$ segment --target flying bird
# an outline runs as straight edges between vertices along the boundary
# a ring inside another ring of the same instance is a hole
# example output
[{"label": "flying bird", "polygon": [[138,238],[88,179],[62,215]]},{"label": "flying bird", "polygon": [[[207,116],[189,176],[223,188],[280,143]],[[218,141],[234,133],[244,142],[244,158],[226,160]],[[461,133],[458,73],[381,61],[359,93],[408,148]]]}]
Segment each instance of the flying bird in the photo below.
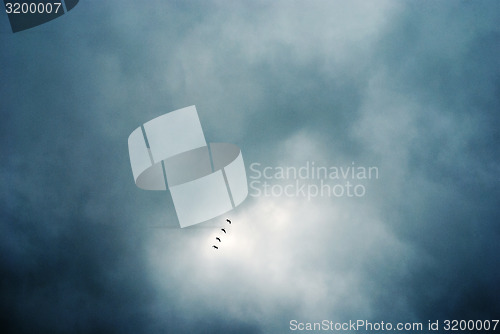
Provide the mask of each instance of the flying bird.
[{"label": "flying bird", "polygon": [[222,240],[218,237],[216,237],[216,241],[217,239],[220,243],[221,241]]},{"label": "flying bird", "polygon": [[214,245],[212,247],[216,249],[218,249],[218,247]]},{"label": "flying bird", "polygon": [[224,228],[220,229],[225,233],[227,233],[225,229]]},{"label": "flying bird", "polygon": [[231,220],[227,219],[225,220],[230,224],[231,224]]}]

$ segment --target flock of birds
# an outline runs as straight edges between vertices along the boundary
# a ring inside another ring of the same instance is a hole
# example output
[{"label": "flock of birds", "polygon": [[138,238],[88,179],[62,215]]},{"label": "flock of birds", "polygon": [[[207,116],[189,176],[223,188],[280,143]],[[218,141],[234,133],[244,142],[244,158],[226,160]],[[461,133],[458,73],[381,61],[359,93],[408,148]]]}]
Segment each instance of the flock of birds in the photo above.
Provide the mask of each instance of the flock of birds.
[{"label": "flock of birds", "polygon": [[[223,242],[220,240],[222,239],[218,237],[214,238],[220,243]],[[221,231],[225,233],[223,234],[227,234],[227,232],[225,228],[222,228]],[[219,247],[215,245],[211,246],[215,249],[219,249]],[[227,219],[226,218],[226,223],[227,221],[230,225],[231,224],[231,220]]]}]

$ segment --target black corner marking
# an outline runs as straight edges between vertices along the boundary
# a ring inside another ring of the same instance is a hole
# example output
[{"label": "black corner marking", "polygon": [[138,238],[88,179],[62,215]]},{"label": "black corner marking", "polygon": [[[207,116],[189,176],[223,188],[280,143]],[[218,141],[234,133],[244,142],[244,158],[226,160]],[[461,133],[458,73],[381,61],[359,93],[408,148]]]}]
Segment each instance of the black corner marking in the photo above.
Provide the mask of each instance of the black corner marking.
[{"label": "black corner marking", "polygon": [[72,9],[78,4],[79,0],[64,0],[66,6],[66,10],[69,11]]}]

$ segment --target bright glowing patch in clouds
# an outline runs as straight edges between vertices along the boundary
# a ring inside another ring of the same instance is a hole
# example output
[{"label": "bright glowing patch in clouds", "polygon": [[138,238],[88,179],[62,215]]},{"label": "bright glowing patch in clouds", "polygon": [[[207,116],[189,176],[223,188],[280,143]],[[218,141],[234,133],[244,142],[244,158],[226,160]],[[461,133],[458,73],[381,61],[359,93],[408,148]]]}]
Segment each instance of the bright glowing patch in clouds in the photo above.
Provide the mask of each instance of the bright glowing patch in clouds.
[{"label": "bright glowing patch in clouds", "polygon": [[[171,236],[171,230],[157,231],[150,236],[149,253],[149,271],[162,294],[178,293],[184,301],[187,310],[196,310],[200,299],[218,301],[213,308],[244,320],[252,317],[272,323],[277,307],[287,309],[298,316],[313,318],[320,317],[340,317],[353,310],[367,317],[370,313],[370,287],[366,285],[367,267],[397,262],[405,255],[405,249],[372,214],[371,210],[359,203],[346,201],[338,202],[332,199],[307,202],[288,198],[256,198],[229,216],[233,223],[229,225],[220,218],[220,226],[193,230],[191,235],[175,233],[179,249],[173,250],[174,254],[164,253]],[[179,280],[186,283],[181,290],[171,291],[174,281],[176,287]],[[220,244],[214,239],[217,235],[223,240]],[[219,300],[223,291],[228,299]],[[227,229],[227,235],[220,231],[221,226]],[[220,246],[218,250],[211,248],[213,244]]]}]

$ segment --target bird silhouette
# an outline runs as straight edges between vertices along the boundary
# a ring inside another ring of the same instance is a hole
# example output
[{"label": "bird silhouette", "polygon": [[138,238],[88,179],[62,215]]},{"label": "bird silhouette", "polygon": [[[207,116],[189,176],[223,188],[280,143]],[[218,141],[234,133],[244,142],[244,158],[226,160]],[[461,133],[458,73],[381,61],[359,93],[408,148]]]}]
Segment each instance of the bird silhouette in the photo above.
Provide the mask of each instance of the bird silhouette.
[{"label": "bird silhouette", "polygon": [[225,233],[227,233],[225,229],[224,228],[220,229]]},{"label": "bird silhouette", "polygon": [[217,239],[220,243],[221,241],[222,240],[218,237],[216,237],[216,241]]},{"label": "bird silhouette", "polygon": [[218,249],[218,247],[214,245],[212,247],[216,249]]},{"label": "bird silhouette", "polygon": [[225,220],[230,224],[231,224],[231,220],[227,219]]}]

